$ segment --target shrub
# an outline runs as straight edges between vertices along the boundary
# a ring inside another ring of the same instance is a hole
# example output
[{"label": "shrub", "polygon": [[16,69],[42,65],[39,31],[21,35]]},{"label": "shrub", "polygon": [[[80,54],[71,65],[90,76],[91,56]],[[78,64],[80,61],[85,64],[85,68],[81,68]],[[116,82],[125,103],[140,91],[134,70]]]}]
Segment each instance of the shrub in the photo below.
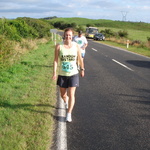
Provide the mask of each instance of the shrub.
[{"label": "shrub", "polygon": [[148,42],[150,42],[150,37],[147,37]]},{"label": "shrub", "polygon": [[16,28],[16,26],[15,28],[12,24],[11,25],[9,21],[5,19],[1,19],[0,22],[0,26],[1,24],[2,28],[0,28],[0,34],[6,36],[4,37],[11,40],[20,41],[21,41],[21,39],[20,34],[19,36]]},{"label": "shrub", "polygon": [[48,36],[50,36],[50,28],[52,28],[52,27],[48,22],[37,19],[25,18],[18,18],[14,20],[10,20],[3,18],[4,19],[0,19],[0,62],[0,68],[2,68],[4,66],[14,62],[19,58],[19,56],[23,54],[29,50],[33,49],[38,45],[39,41],[35,44],[31,41],[36,41],[32,39],[38,39],[39,37],[41,42],[41,38],[49,38]]},{"label": "shrub", "polygon": [[128,32],[124,30],[122,32],[121,30],[119,31],[118,32],[119,37],[123,38],[123,37],[127,38],[128,36]]},{"label": "shrub", "polygon": [[90,23],[85,25],[88,27],[95,27],[95,24]]},{"label": "shrub", "polygon": [[21,20],[17,19],[12,21],[9,23],[16,27],[17,30],[19,35],[23,38],[34,38],[38,37],[38,33],[35,29],[31,27],[23,20]]},{"label": "shrub", "polygon": [[141,44],[141,41],[137,40],[133,40],[135,41],[132,41],[131,45],[136,45],[136,46]]},{"label": "shrub", "polygon": [[111,37],[115,35],[115,33],[110,29],[107,29],[99,31],[106,36],[104,37]]},{"label": "shrub", "polygon": [[57,28],[64,30],[66,28],[70,27],[71,28],[75,28],[73,29],[77,28],[77,24],[75,23],[67,23],[63,21],[56,21],[58,22],[54,22],[53,25],[56,29]]},{"label": "shrub", "polygon": [[147,47],[150,48],[150,37],[147,37]]},{"label": "shrub", "polygon": [[95,23],[96,28],[97,27],[100,27],[101,25],[101,23]]},{"label": "shrub", "polygon": [[21,38],[35,38],[39,36],[37,31],[33,28],[31,27],[27,24],[26,23],[25,21],[17,19],[13,20],[2,19],[1,21],[0,19],[0,24],[2,27],[0,30],[0,34],[7,36],[5,37],[11,40],[20,41],[21,41]]},{"label": "shrub", "polygon": [[71,23],[71,27],[75,29],[77,26],[77,24],[75,23]]},{"label": "shrub", "polygon": [[2,64],[2,62],[8,60],[5,58],[8,58],[11,54],[13,50],[14,45],[12,41],[8,40],[5,39],[7,38],[3,35],[0,35],[0,64]]},{"label": "shrub", "polygon": [[84,26],[79,25],[76,29],[77,32],[81,30],[82,31],[84,32],[85,30]]},{"label": "shrub", "polygon": [[32,34],[35,32],[36,33],[35,36],[39,38],[42,38],[48,36],[48,38],[51,34],[50,33],[50,29],[53,27],[47,22],[42,20],[30,18],[25,17],[23,18],[16,18],[24,21],[25,21],[27,25],[28,24],[33,30],[34,28],[34,32]]}]

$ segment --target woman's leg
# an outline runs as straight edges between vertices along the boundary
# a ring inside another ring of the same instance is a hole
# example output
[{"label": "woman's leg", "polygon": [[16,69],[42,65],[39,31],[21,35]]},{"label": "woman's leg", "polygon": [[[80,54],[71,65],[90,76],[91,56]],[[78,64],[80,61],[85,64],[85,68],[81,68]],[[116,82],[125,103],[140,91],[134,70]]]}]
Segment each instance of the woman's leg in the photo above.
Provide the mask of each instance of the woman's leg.
[{"label": "woman's leg", "polygon": [[67,88],[64,88],[60,87],[61,98],[63,99],[66,104],[68,99],[67,92]]},{"label": "woman's leg", "polygon": [[68,89],[69,103],[68,113],[72,113],[73,108],[75,103],[75,95],[76,87],[69,87]]}]

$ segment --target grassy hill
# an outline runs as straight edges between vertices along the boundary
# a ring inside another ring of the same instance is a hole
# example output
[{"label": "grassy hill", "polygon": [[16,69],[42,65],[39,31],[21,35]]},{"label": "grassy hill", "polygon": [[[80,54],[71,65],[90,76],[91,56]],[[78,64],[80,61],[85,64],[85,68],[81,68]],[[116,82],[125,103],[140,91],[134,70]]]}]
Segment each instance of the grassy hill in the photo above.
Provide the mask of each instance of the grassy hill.
[{"label": "grassy hill", "polygon": [[86,26],[88,24],[90,24],[94,26],[101,27],[115,28],[126,29],[132,29],[136,30],[149,31],[150,33],[150,23],[138,22],[128,22],[120,21],[116,21],[101,19],[95,19],[79,18],[76,17],[72,18],[56,18],[49,20],[52,24],[52,22],[62,21],[66,23],[77,23],[75,24]]},{"label": "grassy hill", "polygon": [[[72,27],[77,31],[79,27],[79,29],[85,32],[85,28],[88,26],[94,26],[98,28],[100,32],[104,34],[106,38],[105,39],[105,43],[113,45],[114,44],[119,44],[116,46],[125,46],[122,48],[126,48],[126,41],[129,40],[130,42],[130,50],[132,46],[133,49],[135,49],[131,51],[133,51],[143,55],[150,56],[150,23],[138,22],[131,22],[117,21],[101,19],[96,19],[78,18],[55,18],[51,19],[47,19],[47,20],[50,24],[54,25],[55,28],[63,29],[67,27]],[[126,32],[127,34],[127,36],[122,37],[117,35],[119,35],[118,33],[120,32]],[[109,31],[114,34],[111,36],[108,35],[106,31]]]}]

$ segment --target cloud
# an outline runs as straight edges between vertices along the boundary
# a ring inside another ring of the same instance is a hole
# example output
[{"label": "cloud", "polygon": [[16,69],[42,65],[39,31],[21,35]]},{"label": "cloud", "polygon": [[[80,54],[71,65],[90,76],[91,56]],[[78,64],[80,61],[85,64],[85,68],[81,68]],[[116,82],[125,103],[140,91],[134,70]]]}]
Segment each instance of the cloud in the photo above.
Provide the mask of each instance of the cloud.
[{"label": "cloud", "polygon": [[[92,0],[64,0],[66,1],[58,0],[6,0],[1,0],[0,3],[0,17],[13,18],[25,16],[29,17],[38,18],[53,16],[62,17],[82,17],[92,19],[105,19],[118,20],[122,20],[122,16],[121,11],[125,11],[128,12],[127,17],[130,21],[134,21],[137,17],[140,22],[142,20],[146,22],[150,22],[149,12],[150,8],[150,1],[148,0],[131,0],[133,1],[127,0]],[[139,16],[141,16],[139,19],[138,15]]]},{"label": "cloud", "polygon": [[82,12],[77,12],[77,16],[81,16],[82,14]]},{"label": "cloud", "polygon": [[31,0],[29,3],[25,2],[24,4],[24,0],[22,0],[23,3],[22,4],[18,3],[13,3],[12,4],[13,0],[10,1],[12,2],[6,3],[5,2],[2,8],[0,4],[0,12],[5,12],[20,13],[18,12],[23,13],[23,12],[26,13],[44,13],[53,11],[56,12],[64,12],[62,13],[68,12],[68,10],[64,10],[64,6],[63,8],[62,5],[54,3],[51,3],[47,1],[47,2],[43,4],[44,3],[37,3],[33,5],[31,5],[31,2],[36,2],[34,1],[38,2],[40,0]]}]

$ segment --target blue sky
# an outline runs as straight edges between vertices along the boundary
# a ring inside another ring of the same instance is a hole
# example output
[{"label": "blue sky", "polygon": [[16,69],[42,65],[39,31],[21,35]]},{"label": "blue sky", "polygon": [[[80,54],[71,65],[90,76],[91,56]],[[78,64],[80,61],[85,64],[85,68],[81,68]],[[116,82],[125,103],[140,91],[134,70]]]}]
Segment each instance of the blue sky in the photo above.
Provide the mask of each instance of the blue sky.
[{"label": "blue sky", "polygon": [[54,16],[61,17],[79,17],[93,19],[103,19],[118,20],[122,21],[122,20],[138,22],[143,21],[141,22],[146,22],[150,23],[150,0],[0,0],[0,18],[4,17],[7,18],[27,17],[36,18],[41,18]]}]

